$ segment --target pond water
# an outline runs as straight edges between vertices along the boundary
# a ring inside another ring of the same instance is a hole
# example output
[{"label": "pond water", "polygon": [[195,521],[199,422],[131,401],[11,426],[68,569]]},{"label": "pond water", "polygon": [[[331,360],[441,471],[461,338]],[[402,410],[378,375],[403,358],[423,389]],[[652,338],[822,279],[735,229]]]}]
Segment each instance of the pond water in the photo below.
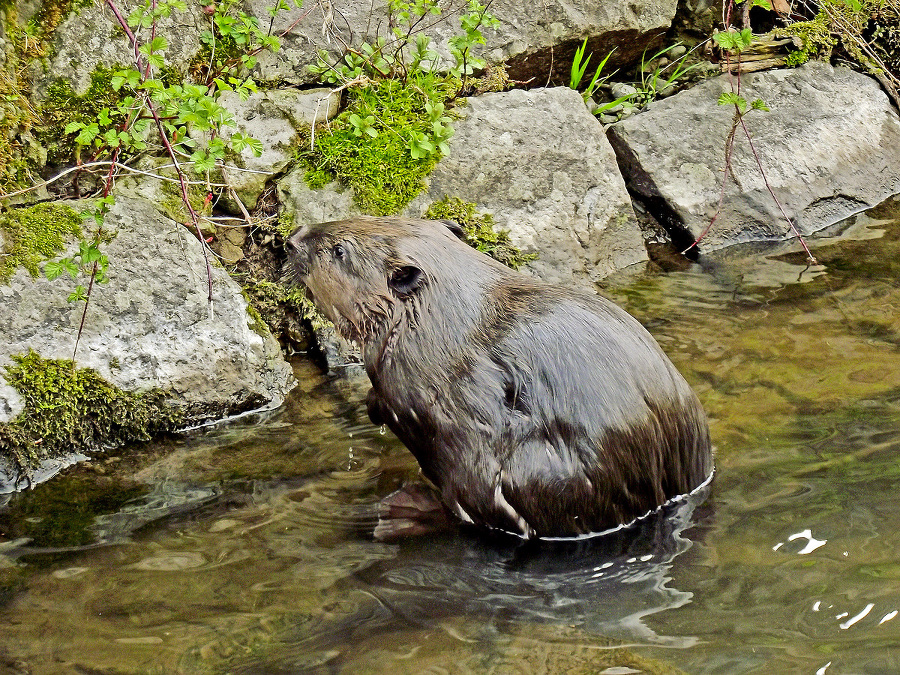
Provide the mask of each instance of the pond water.
[{"label": "pond water", "polygon": [[717,474],[709,491],[672,508],[637,530],[579,545],[517,546],[456,532],[385,545],[371,539],[379,499],[416,476],[416,463],[398,441],[366,421],[364,378],[327,379],[307,361],[294,364],[300,385],[281,409],[80,464],[30,491],[6,497],[0,512],[0,673],[607,673],[775,673],[843,674],[900,673],[900,203],[894,200],[812,241],[820,264],[808,268],[796,245],[729,250],[681,271],[632,273],[606,284],[605,291],[645,323],[696,389],[708,412],[717,453]]}]

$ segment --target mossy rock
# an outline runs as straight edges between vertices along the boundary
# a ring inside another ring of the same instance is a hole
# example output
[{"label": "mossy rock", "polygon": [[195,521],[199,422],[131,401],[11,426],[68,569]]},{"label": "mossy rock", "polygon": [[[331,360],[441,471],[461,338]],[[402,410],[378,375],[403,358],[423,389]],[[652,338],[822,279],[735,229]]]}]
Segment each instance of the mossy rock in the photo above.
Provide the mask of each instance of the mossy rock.
[{"label": "mossy rock", "polygon": [[[307,169],[305,179],[310,188],[318,189],[335,180],[345,187],[352,189],[356,203],[364,213],[379,216],[397,214],[424,188],[424,181],[441,157],[439,150],[415,159],[410,151],[410,139],[413,134],[430,134],[434,121],[427,112],[426,105],[442,104],[454,97],[459,88],[459,80],[423,75],[407,83],[389,79],[377,81],[367,87],[349,91],[349,106],[327,125],[322,125],[315,130],[313,149],[309,150],[309,137],[303,140],[298,158]],[[369,119],[373,120],[368,132],[363,132],[351,119]]]},{"label": "mossy rock", "polygon": [[525,254],[511,243],[507,231],[494,229],[493,217],[489,214],[476,214],[476,204],[464,201],[457,197],[448,197],[430,205],[425,214],[426,219],[448,219],[457,222],[463,229],[466,243],[513,269],[518,269],[523,265],[537,258],[537,254]]},{"label": "mossy rock", "polygon": [[40,274],[39,263],[54,257],[63,250],[67,240],[76,239],[82,236],[80,225],[82,221],[80,214],[68,206],[55,203],[43,203],[34,206],[12,210],[0,216],[0,228],[4,242],[2,248],[3,255],[0,259],[0,283],[7,283],[18,267],[24,267],[34,278]]},{"label": "mossy rock", "polygon": [[30,471],[45,457],[118,445],[126,442],[148,440],[154,435],[179,428],[184,412],[165,403],[165,393],[157,389],[142,393],[124,391],[107,382],[92,368],[75,368],[72,361],[43,358],[31,349],[28,354],[12,356],[13,363],[5,367],[5,380],[22,395],[24,409],[8,423],[0,423],[0,453],[10,458],[19,470]]}]

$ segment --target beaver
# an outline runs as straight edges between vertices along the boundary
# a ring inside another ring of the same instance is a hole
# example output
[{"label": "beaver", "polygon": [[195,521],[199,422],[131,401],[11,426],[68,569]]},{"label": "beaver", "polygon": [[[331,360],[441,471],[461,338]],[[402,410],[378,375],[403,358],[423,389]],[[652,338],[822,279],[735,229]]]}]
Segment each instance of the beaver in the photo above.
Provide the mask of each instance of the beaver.
[{"label": "beaver", "polygon": [[707,420],[697,396],[651,336],[633,316],[602,296],[543,282],[508,268],[462,242],[456,223],[395,217],[353,219],[301,226],[288,239],[288,270],[343,336],[359,345],[372,388],[368,396],[369,415],[376,424],[385,423],[415,456],[425,477],[435,486],[444,505],[463,522],[512,533],[524,539],[574,537],[605,531],[643,517],[673,498],[690,492],[710,478],[713,464]]}]

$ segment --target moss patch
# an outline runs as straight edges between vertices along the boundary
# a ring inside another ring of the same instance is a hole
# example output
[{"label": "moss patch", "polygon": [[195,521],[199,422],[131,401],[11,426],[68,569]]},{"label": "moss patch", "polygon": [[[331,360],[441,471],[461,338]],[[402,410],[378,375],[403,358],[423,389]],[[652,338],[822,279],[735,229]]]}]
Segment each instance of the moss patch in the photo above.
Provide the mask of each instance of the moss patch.
[{"label": "moss patch", "polygon": [[537,258],[537,254],[525,254],[510,242],[508,232],[495,230],[492,216],[488,214],[476,215],[476,204],[467,202],[457,197],[448,197],[432,204],[425,213],[425,218],[454,220],[462,226],[466,243],[513,269],[517,269],[524,264]]},{"label": "moss patch", "polygon": [[0,216],[0,228],[6,241],[0,259],[0,283],[7,283],[17,268],[23,267],[36,277],[40,272],[38,265],[43,261],[54,257],[63,249],[67,238],[81,238],[81,218],[78,212],[65,205],[53,203],[43,203],[31,207],[12,210]]},{"label": "moss patch", "polygon": [[[349,91],[349,106],[329,124],[317,128],[314,150],[301,150],[298,157],[307,167],[306,180],[311,188],[317,189],[334,180],[353,190],[355,201],[364,212],[373,215],[388,215],[397,213],[419,193],[424,185],[424,179],[432,170],[440,157],[439,151],[414,159],[410,149],[410,139],[415,134],[431,135],[433,128],[433,116],[429,116],[426,105],[443,104],[455,95],[459,87],[458,80],[422,74],[406,83],[389,79],[376,81],[367,87]],[[351,120],[369,120],[369,124],[362,128]],[[301,144],[302,149],[310,146],[307,142]]]},{"label": "moss patch", "polygon": [[91,74],[91,82],[86,94],[78,96],[67,82],[59,78],[48,87],[46,98],[41,107],[40,113],[44,123],[38,134],[39,139],[47,147],[49,163],[66,164],[73,160],[77,147],[74,141],[77,131],[66,135],[63,130],[70,122],[79,122],[87,124],[97,121],[98,114],[103,108],[116,109],[124,94],[113,89],[111,79],[116,69],[99,67]]},{"label": "moss patch", "polygon": [[[812,58],[829,59],[833,50],[838,47],[864,70],[875,74],[883,70],[881,63],[895,81],[900,77],[900,48],[897,43],[900,36],[900,14],[895,3],[886,3],[881,0],[862,0],[857,10],[842,0],[823,0],[818,6],[818,12],[812,19],[793,23],[774,32],[777,37],[797,37],[801,43],[800,49],[789,54],[787,65],[798,65]],[[880,60],[880,65],[873,56]]]},{"label": "moss patch", "polygon": [[310,325],[316,331],[330,324],[306,296],[304,289],[296,287],[287,287],[278,283],[249,277],[241,280],[243,294],[250,304],[251,317],[263,322],[273,334],[283,343],[288,342],[285,338],[293,339],[303,323]]},{"label": "moss patch", "polygon": [[72,361],[45,359],[32,350],[26,355],[12,356],[13,364],[5,367],[5,379],[22,395],[25,405],[24,410],[9,423],[0,423],[0,452],[11,458],[20,470],[29,471],[43,458],[69,452],[91,449],[133,441],[148,440],[152,435],[176,429],[182,424],[183,412],[164,403],[164,392],[155,389],[143,394],[124,391],[110,384],[91,368],[74,368]]}]

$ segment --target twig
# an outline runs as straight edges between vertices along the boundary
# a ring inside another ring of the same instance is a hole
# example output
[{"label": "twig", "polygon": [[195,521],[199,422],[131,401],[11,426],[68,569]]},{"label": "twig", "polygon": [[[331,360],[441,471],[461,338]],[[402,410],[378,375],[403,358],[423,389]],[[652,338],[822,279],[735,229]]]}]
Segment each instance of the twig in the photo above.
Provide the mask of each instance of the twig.
[{"label": "twig", "polygon": [[[169,140],[158,112],[147,92],[143,92],[143,99],[155,123],[162,142],[174,165],[178,178],[184,203],[189,213],[202,249],[207,270],[208,300],[208,305],[211,315],[213,298],[212,271],[208,253],[208,249],[200,229],[199,218],[190,201],[187,183],[184,173],[179,164],[176,153]],[[106,4],[112,9],[120,25],[133,44],[136,62],[139,73],[141,64],[137,40],[124,18],[112,0],[105,0]]]}]

